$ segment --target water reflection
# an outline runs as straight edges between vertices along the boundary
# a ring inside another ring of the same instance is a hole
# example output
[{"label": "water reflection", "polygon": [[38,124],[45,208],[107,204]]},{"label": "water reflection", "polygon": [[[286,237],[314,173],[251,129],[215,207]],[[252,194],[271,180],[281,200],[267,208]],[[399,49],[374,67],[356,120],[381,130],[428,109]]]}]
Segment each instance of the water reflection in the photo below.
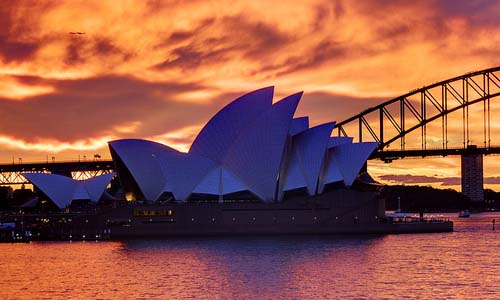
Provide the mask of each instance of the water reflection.
[{"label": "water reflection", "polygon": [[[498,298],[500,291],[500,256],[496,253],[500,246],[498,231],[491,231],[491,216],[474,216],[468,220],[458,220],[456,232],[436,234],[338,237],[321,236],[277,237],[199,238],[156,240],[131,240],[123,242],[113,242],[6,244],[0,245],[0,273],[9,279],[0,281],[0,299],[270,299],[458,299]],[[500,220],[500,213],[493,216]]]},{"label": "water reflection", "polygon": [[[286,298],[295,298],[298,294],[296,280],[302,281],[301,276],[312,271],[310,278],[320,278],[325,271],[330,272],[335,269],[328,266],[338,260],[361,255],[372,244],[384,238],[379,236],[373,237],[258,237],[210,239],[174,239],[170,240],[130,241],[123,244],[123,251],[130,255],[136,255],[133,260],[142,259],[147,260],[153,255],[164,269],[169,271],[164,274],[165,278],[175,278],[182,282],[186,281],[203,295],[207,294],[213,297],[213,289],[222,292],[217,296],[225,299],[232,298],[236,295],[243,299],[259,298],[258,295],[267,295],[274,297],[282,296]],[[321,260],[325,262],[324,270],[317,265]],[[196,285],[199,281],[203,285]],[[288,285],[292,289],[285,289]]]}]

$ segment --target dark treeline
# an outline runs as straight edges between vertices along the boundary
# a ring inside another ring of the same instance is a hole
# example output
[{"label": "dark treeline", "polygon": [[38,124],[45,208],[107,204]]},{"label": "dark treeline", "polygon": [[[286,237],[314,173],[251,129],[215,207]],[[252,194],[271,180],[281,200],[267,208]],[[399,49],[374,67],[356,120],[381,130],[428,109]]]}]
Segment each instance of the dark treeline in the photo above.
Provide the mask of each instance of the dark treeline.
[{"label": "dark treeline", "polygon": [[0,211],[13,210],[20,207],[27,202],[33,199],[35,195],[32,190],[23,188],[17,189],[13,189],[10,187],[0,186]]},{"label": "dark treeline", "polygon": [[458,211],[466,209],[479,210],[494,208],[500,208],[500,192],[496,192],[489,189],[485,189],[485,203],[474,203],[467,197],[461,193],[451,189],[438,189],[427,186],[386,185],[382,190],[381,194],[386,200],[386,210],[396,210],[398,207],[398,196],[400,200],[400,207],[402,211],[410,211],[414,212],[423,211]]}]

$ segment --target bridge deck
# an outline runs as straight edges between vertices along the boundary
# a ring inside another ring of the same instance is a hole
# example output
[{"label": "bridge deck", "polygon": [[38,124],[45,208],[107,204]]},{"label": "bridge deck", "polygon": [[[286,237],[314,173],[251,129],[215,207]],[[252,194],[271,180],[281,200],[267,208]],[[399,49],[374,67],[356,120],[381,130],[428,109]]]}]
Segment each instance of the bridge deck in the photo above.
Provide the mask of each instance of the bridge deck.
[{"label": "bridge deck", "polygon": [[55,173],[59,173],[58,171],[82,171],[105,170],[111,170],[115,168],[114,164],[112,160],[100,160],[96,161],[71,161],[49,162],[32,162],[8,164],[0,164],[0,172],[29,172],[56,171]]},{"label": "bridge deck", "polygon": [[500,147],[470,147],[468,148],[440,149],[424,149],[426,150],[418,149],[394,150],[375,151],[371,156],[370,159],[380,159],[389,162],[393,160],[408,157],[418,157],[441,156],[452,156],[459,155],[457,156],[467,155],[475,155],[479,154],[483,155],[496,154],[500,154]]}]

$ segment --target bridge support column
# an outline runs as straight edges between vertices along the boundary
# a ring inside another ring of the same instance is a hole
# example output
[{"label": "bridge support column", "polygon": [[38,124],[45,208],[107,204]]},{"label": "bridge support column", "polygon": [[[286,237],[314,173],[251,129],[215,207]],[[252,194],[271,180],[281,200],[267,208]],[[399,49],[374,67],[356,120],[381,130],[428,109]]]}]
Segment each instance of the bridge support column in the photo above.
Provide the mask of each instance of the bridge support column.
[{"label": "bridge support column", "polygon": [[484,202],[483,179],[483,158],[482,154],[465,154],[461,156],[461,181],[462,193],[466,196],[470,198],[474,202]]}]

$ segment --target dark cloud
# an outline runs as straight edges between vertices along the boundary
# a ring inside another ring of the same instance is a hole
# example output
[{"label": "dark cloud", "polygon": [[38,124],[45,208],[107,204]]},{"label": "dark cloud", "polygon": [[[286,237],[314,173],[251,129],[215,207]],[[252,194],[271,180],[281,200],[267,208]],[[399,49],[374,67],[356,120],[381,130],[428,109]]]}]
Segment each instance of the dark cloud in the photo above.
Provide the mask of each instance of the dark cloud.
[{"label": "dark cloud", "polygon": [[20,61],[27,60],[33,57],[33,56],[39,48],[39,44],[37,43],[22,42],[10,41],[7,39],[2,39],[0,36],[0,52],[1,60],[7,63],[14,61]]},{"label": "dark cloud", "polygon": [[209,28],[214,24],[216,19],[214,18],[208,18],[201,20],[198,25],[197,25],[192,29],[190,30],[176,31],[170,34],[166,41],[164,41],[160,44],[157,46],[163,46],[188,40],[196,36],[196,35]]},{"label": "dark cloud", "polygon": [[496,176],[497,177],[488,177],[484,178],[484,183],[487,184],[500,184],[500,177]]},{"label": "dark cloud", "polygon": [[112,42],[109,38],[101,37],[97,37],[94,42],[93,46],[93,50],[94,54],[106,55],[110,55],[123,52],[122,51],[122,50]]},{"label": "dark cloud", "polygon": [[14,29],[14,20],[13,15],[17,8],[9,0],[7,3],[3,3],[0,6],[0,59],[7,63],[13,61],[22,60],[30,58],[39,46],[35,43],[23,41],[18,41],[13,33]]},{"label": "dark cloud", "polygon": [[460,185],[461,181],[460,177],[435,177],[423,175],[412,175],[408,174],[402,175],[394,175],[391,174],[387,175],[383,175],[379,176],[379,179],[393,182],[409,184],[422,184],[439,183],[443,186]]},{"label": "dark cloud", "polygon": [[281,32],[273,25],[258,21],[252,21],[241,16],[236,16],[234,17],[226,17],[222,20],[222,24],[226,31],[226,32],[230,33],[232,40],[238,41],[241,45],[244,52],[244,56],[254,59],[261,59],[274,51],[280,51],[278,50],[291,42],[293,37],[285,33]]},{"label": "dark cloud", "polygon": [[192,31],[177,31],[175,32],[174,32],[168,37],[168,41],[175,43],[183,41],[188,39],[194,36],[196,32]]},{"label": "dark cloud", "polygon": [[[470,0],[449,0],[410,2],[406,1],[379,0],[375,1],[360,1],[356,2],[355,6],[362,15],[373,20],[374,29],[379,33],[381,38],[387,38],[387,41],[396,41],[400,39],[415,38],[415,35],[408,35],[408,33],[416,33],[425,39],[438,42],[454,31],[450,26],[449,21],[458,18],[465,20],[471,39],[474,39],[476,30],[489,26],[496,26],[500,25],[500,19],[497,14],[500,10],[500,5],[498,1],[482,0],[468,1]],[[407,12],[412,10],[416,11],[426,10],[431,12],[435,12],[435,14],[424,13],[420,14],[416,13],[408,18],[402,18],[388,22],[386,16],[392,14],[397,14],[403,11]]]},{"label": "dark cloud", "polygon": [[394,42],[390,44],[399,43],[402,39],[410,39],[409,34],[412,29],[410,24],[401,23],[394,26],[396,24],[387,24],[387,26],[382,26],[376,29],[376,36],[381,40]]},{"label": "dark cloud", "polygon": [[[180,41],[188,41],[188,44],[175,48],[168,56],[175,55],[174,59],[170,58],[152,67],[155,69],[161,70],[169,68],[179,68],[188,70],[192,70],[202,65],[220,64],[238,54],[250,59],[258,59],[265,62],[265,57],[274,51],[279,51],[279,48],[287,45],[291,40],[290,36],[281,32],[273,26],[260,21],[253,21],[243,15],[236,16],[228,16],[216,19],[204,19],[194,30],[177,32],[172,33],[167,40],[157,45],[157,47],[161,47],[178,43]],[[224,33],[216,37],[206,33],[212,30],[218,30]]]},{"label": "dark cloud", "polygon": [[87,60],[89,56],[106,58],[110,56],[115,56],[120,55],[124,61],[128,60],[132,55],[116,46],[111,39],[91,32],[87,32],[83,35],[72,35],[67,32],[53,32],[41,34],[40,19],[45,13],[61,3],[55,1],[7,1],[0,6],[0,61],[7,62],[28,61],[34,58],[36,52],[44,46],[51,43],[63,41],[67,42],[66,49],[66,55],[60,58],[67,64],[72,65],[81,64]]},{"label": "dark cloud", "polygon": [[[379,179],[393,182],[397,183],[412,184],[422,184],[439,183],[443,186],[452,186],[461,185],[461,177],[437,177],[422,175],[414,175],[406,174],[404,175],[383,175],[379,176]],[[500,177],[484,177],[484,184],[500,184]]]},{"label": "dark cloud", "polygon": [[173,53],[176,57],[175,59],[167,60],[161,63],[154,66],[153,69],[161,70],[174,67],[178,67],[184,70],[191,70],[195,69],[201,65],[206,64],[212,64],[219,63],[224,60],[226,55],[230,53],[234,48],[225,48],[216,50],[208,51],[200,49],[194,46],[187,46],[185,47],[180,47],[174,50]]},{"label": "dark cloud", "polygon": [[76,64],[85,62],[85,59],[81,52],[82,52],[80,43],[78,42],[72,41],[66,48],[66,56],[64,60],[66,64],[70,65],[74,65]]},{"label": "dark cloud", "polygon": [[45,42],[45,37],[39,36],[33,33],[38,32],[39,20],[43,12],[55,6],[56,2],[48,1],[44,2],[38,1],[4,1],[0,6],[0,61],[8,62],[28,60],[32,58],[36,52]]},{"label": "dark cloud", "polygon": [[498,1],[484,0],[476,0],[472,1],[466,0],[443,0],[434,2],[442,14],[448,17],[461,17],[467,19],[470,23],[471,26],[494,25],[500,25],[500,20],[498,13],[500,9],[500,5]]},{"label": "dark cloud", "polygon": [[286,60],[279,68],[285,67],[286,69],[277,73],[276,76],[281,76],[307,69],[313,69],[318,67],[327,62],[330,62],[334,60],[340,60],[347,59],[347,57],[352,51],[347,45],[327,39],[322,41],[310,50],[309,55],[293,56]]},{"label": "dark cloud", "polygon": [[69,39],[69,43],[66,47],[66,55],[64,59],[66,64],[71,65],[84,64],[89,58],[97,58],[104,61],[111,57],[119,57],[124,62],[133,57],[133,53],[124,50],[119,47],[110,39],[106,37],[98,35],[92,35],[92,33],[87,33],[78,35],[68,34],[62,38]]},{"label": "dark cloud", "polygon": [[0,36],[5,37],[9,31],[11,27],[12,21],[12,12],[14,7],[10,1],[1,5],[0,6]]},{"label": "dark cloud", "polygon": [[345,13],[345,9],[341,1],[329,1],[320,4],[316,6],[315,11],[315,15],[312,21],[313,21],[312,27],[312,31],[315,32],[322,30],[330,26],[332,22],[334,22],[342,17]]},{"label": "dark cloud", "polygon": [[22,101],[0,100],[0,134],[11,135],[29,141],[35,141],[45,138],[49,138],[65,141],[71,141],[87,138],[96,137],[113,132],[113,127],[136,121],[143,123],[134,135],[138,137],[144,137],[161,134],[169,131],[199,123],[203,119],[208,119],[215,110],[208,104],[201,104],[172,101],[177,98],[180,93],[204,88],[198,84],[151,83],[128,77],[109,76],[80,80],[45,80],[32,77],[23,77],[19,79],[23,83],[30,84],[50,83],[57,90],[53,93],[29,98]]},{"label": "dark cloud", "polygon": [[[129,77],[109,76],[78,80],[61,80],[45,79],[34,76],[17,76],[16,80],[26,85],[51,85],[57,90],[53,93],[29,98],[22,101],[14,101],[0,98],[0,135],[8,135],[30,142],[38,142],[44,139],[54,139],[63,142],[72,142],[78,140],[98,137],[112,133],[123,138],[127,137],[146,138],[194,125],[204,126],[214,114],[233,100],[250,91],[245,90],[221,94],[207,101],[198,103],[175,101],[181,93],[202,90],[206,87],[200,84],[152,83]],[[307,110],[315,110],[315,105],[322,105],[327,110],[327,95],[322,95],[324,99],[315,94],[311,94],[313,103],[307,98],[302,100]],[[135,133],[121,133],[116,131],[116,127],[127,125],[134,122],[141,122]],[[185,144],[191,143],[194,136],[169,137],[170,141]],[[331,121],[331,114],[325,113],[324,117]],[[332,106],[339,105],[336,101]]]}]

